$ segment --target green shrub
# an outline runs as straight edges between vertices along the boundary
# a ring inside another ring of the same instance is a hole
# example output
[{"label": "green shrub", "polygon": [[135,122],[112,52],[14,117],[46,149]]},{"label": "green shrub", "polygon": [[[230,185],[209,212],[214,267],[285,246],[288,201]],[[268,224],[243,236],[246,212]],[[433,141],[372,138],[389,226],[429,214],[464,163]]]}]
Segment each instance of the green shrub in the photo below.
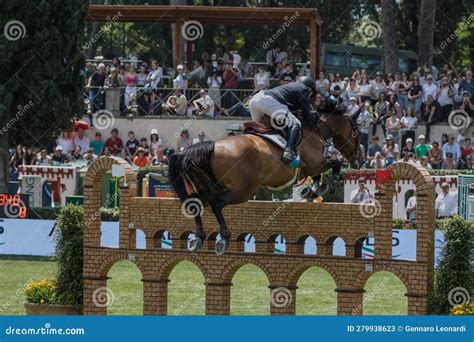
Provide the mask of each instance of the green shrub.
[{"label": "green shrub", "polygon": [[438,268],[435,274],[435,285],[429,297],[428,304],[428,313],[436,315],[445,315],[449,314],[452,307],[448,300],[448,294],[452,289],[460,287],[472,292],[473,286],[473,272],[471,268],[470,261],[473,256],[473,242],[474,222],[470,221],[466,221],[458,216],[437,221],[438,228],[445,232],[445,243],[442,249]]},{"label": "green shrub", "polygon": [[56,278],[56,282],[58,302],[62,304],[78,305],[82,304],[83,290],[83,207],[71,204],[67,204],[61,211],[58,216],[57,223],[58,230],[56,235],[57,239],[56,254],[58,270]]},{"label": "green shrub", "polygon": [[[42,208],[36,207],[31,209],[29,219],[52,220],[56,220],[62,209],[62,207],[58,207],[54,208],[46,207]],[[105,222],[106,221],[119,221],[119,208],[109,208],[101,207],[100,210],[101,217],[101,221]]]}]

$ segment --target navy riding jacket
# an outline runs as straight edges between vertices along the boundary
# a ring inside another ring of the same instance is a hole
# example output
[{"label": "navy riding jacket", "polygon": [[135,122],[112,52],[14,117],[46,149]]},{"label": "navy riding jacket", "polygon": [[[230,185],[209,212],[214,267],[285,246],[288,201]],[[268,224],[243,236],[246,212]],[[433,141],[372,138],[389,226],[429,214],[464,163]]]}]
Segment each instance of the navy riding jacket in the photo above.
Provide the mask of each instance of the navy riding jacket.
[{"label": "navy riding jacket", "polygon": [[310,120],[312,116],[310,109],[310,96],[308,88],[302,83],[298,82],[293,82],[291,83],[285,84],[265,91],[265,93],[288,107],[290,111],[294,111],[301,110],[302,114],[305,119]]}]

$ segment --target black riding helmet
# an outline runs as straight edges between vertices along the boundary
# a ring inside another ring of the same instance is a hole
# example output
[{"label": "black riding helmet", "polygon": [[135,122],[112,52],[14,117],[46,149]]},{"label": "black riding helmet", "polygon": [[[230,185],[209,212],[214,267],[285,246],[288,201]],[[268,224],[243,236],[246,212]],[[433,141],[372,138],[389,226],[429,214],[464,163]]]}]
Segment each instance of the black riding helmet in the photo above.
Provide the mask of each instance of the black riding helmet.
[{"label": "black riding helmet", "polygon": [[314,93],[316,93],[316,88],[315,81],[309,77],[305,77],[307,76],[300,78],[299,82],[303,83],[304,85],[312,90],[313,90]]}]

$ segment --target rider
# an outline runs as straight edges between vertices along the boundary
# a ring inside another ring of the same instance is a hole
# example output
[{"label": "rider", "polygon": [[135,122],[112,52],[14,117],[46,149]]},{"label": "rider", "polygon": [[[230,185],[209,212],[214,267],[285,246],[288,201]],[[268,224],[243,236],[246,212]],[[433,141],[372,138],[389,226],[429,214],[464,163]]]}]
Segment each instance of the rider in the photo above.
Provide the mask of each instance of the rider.
[{"label": "rider", "polygon": [[260,122],[265,115],[270,116],[273,128],[282,129],[288,127],[288,135],[287,144],[282,157],[283,160],[292,166],[298,158],[298,154],[296,149],[302,133],[301,124],[300,120],[291,112],[300,110],[305,120],[312,126],[317,120],[317,113],[310,111],[310,98],[316,94],[315,81],[308,77],[304,77],[298,82],[294,82],[279,86],[272,89],[259,91],[249,102],[249,106],[252,118],[256,122]]}]

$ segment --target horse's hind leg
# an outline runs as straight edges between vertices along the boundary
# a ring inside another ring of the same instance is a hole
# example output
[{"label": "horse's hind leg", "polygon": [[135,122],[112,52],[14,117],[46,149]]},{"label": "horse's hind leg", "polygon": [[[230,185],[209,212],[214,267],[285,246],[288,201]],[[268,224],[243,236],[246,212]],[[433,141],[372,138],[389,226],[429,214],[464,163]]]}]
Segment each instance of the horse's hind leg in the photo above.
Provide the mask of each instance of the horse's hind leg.
[{"label": "horse's hind leg", "polygon": [[198,214],[194,217],[196,225],[194,232],[195,238],[190,241],[189,246],[189,251],[196,251],[200,249],[201,248],[206,237],[206,235],[204,231],[201,217],[200,213],[196,213]]},{"label": "horse's hind leg", "polygon": [[223,208],[222,204],[218,202],[211,203],[212,212],[214,213],[219,224],[221,240],[217,241],[215,250],[217,255],[223,255],[228,247],[231,234],[228,228],[224,217],[222,212]]},{"label": "horse's hind leg", "polygon": [[215,250],[217,255],[223,255],[228,247],[231,233],[227,226],[222,210],[227,204],[235,202],[239,202],[239,203],[243,201],[239,193],[230,191],[226,191],[225,193],[216,196],[214,200],[210,201],[210,205],[212,210],[215,215],[219,225],[220,231],[220,235],[221,239],[216,244],[216,248]]}]

